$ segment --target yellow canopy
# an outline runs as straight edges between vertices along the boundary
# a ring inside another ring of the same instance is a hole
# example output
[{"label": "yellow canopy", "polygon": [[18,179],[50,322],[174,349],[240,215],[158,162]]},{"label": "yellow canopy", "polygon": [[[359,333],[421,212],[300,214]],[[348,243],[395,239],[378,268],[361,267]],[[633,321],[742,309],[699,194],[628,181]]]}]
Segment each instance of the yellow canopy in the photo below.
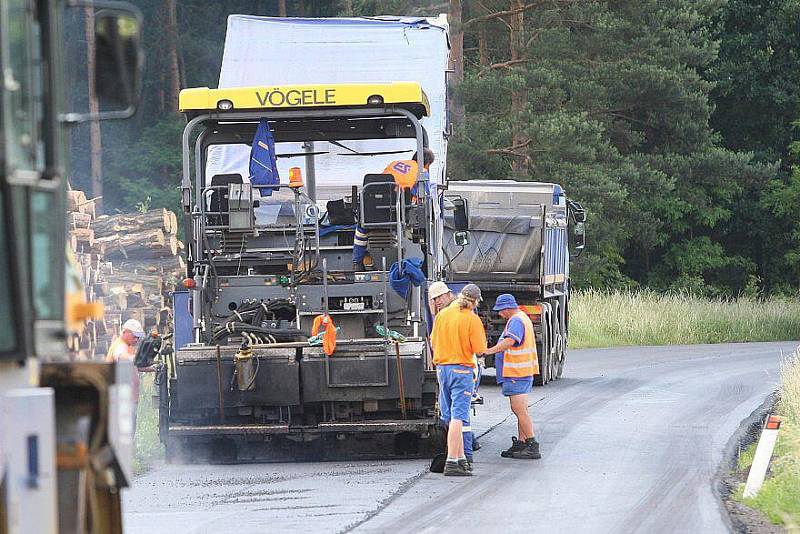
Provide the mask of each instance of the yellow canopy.
[{"label": "yellow canopy", "polygon": [[220,89],[198,88],[185,89],[180,92],[179,107],[181,112],[195,113],[201,111],[216,112],[270,109],[303,109],[329,107],[361,107],[365,108],[383,105],[393,105],[407,109],[419,117],[428,115],[430,111],[428,100],[419,83],[415,82],[395,82],[383,84],[335,84],[264,86]]}]

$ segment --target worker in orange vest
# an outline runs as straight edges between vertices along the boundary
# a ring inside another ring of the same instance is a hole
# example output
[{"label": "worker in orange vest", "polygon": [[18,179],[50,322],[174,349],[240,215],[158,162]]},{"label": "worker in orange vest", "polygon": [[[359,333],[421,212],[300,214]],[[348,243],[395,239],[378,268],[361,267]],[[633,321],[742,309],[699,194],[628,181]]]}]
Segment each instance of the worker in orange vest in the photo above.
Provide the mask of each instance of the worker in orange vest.
[{"label": "worker in orange vest", "polygon": [[[410,160],[403,160],[393,161],[384,169],[383,174],[391,174],[394,178],[396,184],[401,190],[410,189],[412,194],[416,194],[416,188],[418,172],[417,152]],[[434,162],[435,158],[434,152],[427,147],[423,149],[423,171],[428,173],[430,165]]]},{"label": "worker in orange vest", "polygon": [[502,385],[503,396],[509,397],[511,409],[518,421],[518,437],[512,437],[512,447],[500,453],[502,457],[521,459],[540,459],[539,443],[535,439],[532,421],[528,411],[528,393],[531,389],[534,375],[539,374],[539,370],[534,330],[532,320],[519,307],[512,294],[502,294],[496,298],[494,309],[507,323],[498,343],[487,349],[486,354],[497,354],[495,365],[498,383]]},{"label": "worker in orange vest", "polygon": [[[399,160],[391,162],[384,170],[382,174],[389,174],[393,176],[396,185],[400,191],[409,190],[414,198],[417,194],[417,183],[418,171],[417,154],[416,152],[410,160]],[[354,270],[363,270],[367,250],[369,233],[359,224],[355,230],[353,252],[353,258]],[[428,172],[430,165],[434,162],[435,158],[434,152],[427,147],[423,149],[423,171]]]}]

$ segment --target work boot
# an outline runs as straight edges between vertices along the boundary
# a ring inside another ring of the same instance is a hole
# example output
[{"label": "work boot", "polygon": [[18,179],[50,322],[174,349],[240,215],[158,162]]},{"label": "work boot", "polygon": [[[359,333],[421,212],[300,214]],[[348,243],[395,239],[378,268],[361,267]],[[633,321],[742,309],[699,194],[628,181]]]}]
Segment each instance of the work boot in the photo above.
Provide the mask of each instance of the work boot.
[{"label": "work boot", "polygon": [[461,462],[457,462],[447,461],[445,465],[444,476],[455,476],[459,477],[468,476],[472,476],[472,472],[467,469]]},{"label": "work boot", "polygon": [[467,458],[464,460],[459,460],[459,465],[466,469],[467,471],[472,472],[473,470],[473,462],[471,458]]},{"label": "work boot", "polygon": [[521,450],[517,451],[511,453],[511,457],[515,459],[540,459],[541,457],[539,449],[539,443],[533,438],[529,438],[524,442],[524,446]]},{"label": "work boot", "polygon": [[525,447],[525,442],[517,439],[517,437],[512,437],[512,446],[508,449],[501,452],[501,457],[507,458],[511,458],[513,453],[523,450]]}]

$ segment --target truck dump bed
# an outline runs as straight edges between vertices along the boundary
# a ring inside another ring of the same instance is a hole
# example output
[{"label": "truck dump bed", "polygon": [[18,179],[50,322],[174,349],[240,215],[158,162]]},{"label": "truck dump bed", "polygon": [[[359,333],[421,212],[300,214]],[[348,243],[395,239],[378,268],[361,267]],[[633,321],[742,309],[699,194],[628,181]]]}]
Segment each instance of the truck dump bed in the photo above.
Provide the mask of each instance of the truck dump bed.
[{"label": "truck dump bed", "polygon": [[446,198],[462,197],[469,202],[470,243],[462,248],[453,240],[454,224],[452,217],[445,217],[444,245],[446,268],[450,279],[512,281],[535,282],[542,286],[551,286],[565,283],[567,274],[567,220],[562,188],[556,184],[502,180],[498,181],[449,181]]},{"label": "truck dump bed", "polygon": [[529,215],[508,215],[504,214],[470,215],[471,242],[459,253],[460,248],[450,239],[454,230],[452,217],[445,220],[447,252],[450,257],[450,270],[458,273],[507,275],[511,274],[536,275],[539,269],[539,261],[541,246],[541,230],[543,218],[543,211],[540,206],[531,207]]}]

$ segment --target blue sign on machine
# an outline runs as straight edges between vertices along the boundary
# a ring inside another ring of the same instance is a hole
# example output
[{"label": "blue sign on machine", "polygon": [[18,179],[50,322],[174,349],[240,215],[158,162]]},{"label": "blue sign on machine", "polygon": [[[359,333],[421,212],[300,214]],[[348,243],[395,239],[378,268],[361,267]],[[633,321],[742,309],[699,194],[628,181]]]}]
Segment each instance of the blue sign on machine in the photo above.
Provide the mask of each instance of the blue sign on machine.
[{"label": "blue sign on machine", "polygon": [[173,342],[175,350],[179,350],[188,344],[193,342],[192,332],[193,322],[193,318],[191,312],[191,296],[190,291],[172,291],[174,324],[173,327],[174,337]]}]

